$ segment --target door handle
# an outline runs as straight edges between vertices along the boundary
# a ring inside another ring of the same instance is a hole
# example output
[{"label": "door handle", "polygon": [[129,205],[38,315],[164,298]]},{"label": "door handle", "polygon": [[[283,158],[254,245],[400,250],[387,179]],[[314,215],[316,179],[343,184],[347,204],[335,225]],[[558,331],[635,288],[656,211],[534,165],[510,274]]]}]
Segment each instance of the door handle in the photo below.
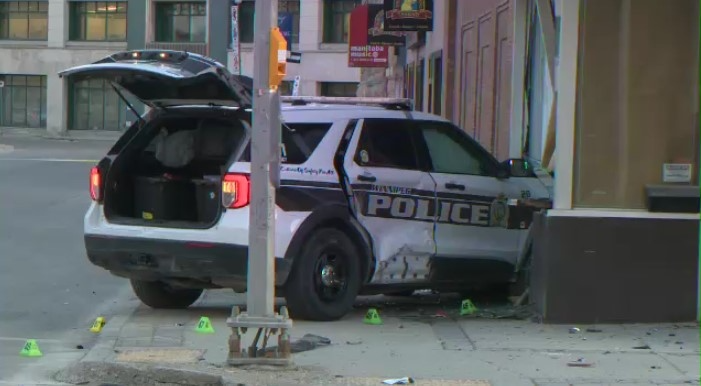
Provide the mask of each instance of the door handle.
[{"label": "door handle", "polygon": [[446,183],[445,186],[447,189],[456,190],[460,190],[464,191],[465,189],[465,185],[453,183]]},{"label": "door handle", "polygon": [[371,175],[358,175],[357,177],[359,181],[368,182],[375,182],[377,178]]}]

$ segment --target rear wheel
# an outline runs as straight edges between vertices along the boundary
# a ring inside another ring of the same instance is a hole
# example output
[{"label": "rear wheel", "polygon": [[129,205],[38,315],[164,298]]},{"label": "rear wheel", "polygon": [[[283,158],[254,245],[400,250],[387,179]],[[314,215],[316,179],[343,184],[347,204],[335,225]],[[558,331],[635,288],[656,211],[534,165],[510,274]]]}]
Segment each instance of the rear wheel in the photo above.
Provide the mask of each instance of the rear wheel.
[{"label": "rear wheel", "polygon": [[131,279],[131,285],[136,296],[146,305],[152,308],[161,309],[183,309],[188,307],[198,300],[203,291],[202,289],[176,288],[166,283],[158,281],[146,281]]},{"label": "rear wheel", "polygon": [[358,250],[354,243],[340,230],[331,228],[325,228],[317,231],[311,236],[302,249],[301,255],[297,257],[285,289],[285,296],[288,308],[292,318],[323,321],[337,320],[345,315],[352,307],[361,285],[361,267]]}]

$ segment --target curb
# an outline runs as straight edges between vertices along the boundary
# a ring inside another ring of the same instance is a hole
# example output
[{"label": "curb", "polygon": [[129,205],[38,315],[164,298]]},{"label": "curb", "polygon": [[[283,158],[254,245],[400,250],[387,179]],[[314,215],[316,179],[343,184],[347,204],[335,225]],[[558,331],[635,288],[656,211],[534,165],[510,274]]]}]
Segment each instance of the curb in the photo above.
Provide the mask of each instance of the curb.
[{"label": "curb", "polygon": [[216,375],[194,370],[170,368],[169,367],[107,362],[82,361],[56,374],[54,378],[56,381],[76,385],[92,383],[111,384],[122,386],[136,386],[162,384],[197,386],[225,386],[222,376]]},{"label": "curb", "polygon": [[120,131],[94,131],[72,130],[60,133],[47,131],[46,129],[28,129],[4,128],[0,127],[0,136],[6,137],[29,138],[33,138],[70,141],[82,140],[111,141],[113,142],[119,139],[124,133]]}]

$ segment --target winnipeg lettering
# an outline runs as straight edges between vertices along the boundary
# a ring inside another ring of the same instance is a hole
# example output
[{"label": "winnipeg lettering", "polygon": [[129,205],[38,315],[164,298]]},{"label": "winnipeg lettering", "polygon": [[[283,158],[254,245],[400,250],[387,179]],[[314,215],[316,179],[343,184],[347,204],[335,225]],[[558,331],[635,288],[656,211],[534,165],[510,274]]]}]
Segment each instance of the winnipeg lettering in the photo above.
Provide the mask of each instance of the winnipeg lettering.
[{"label": "winnipeg lettering", "polygon": [[458,225],[466,225],[489,226],[490,218],[490,204],[447,201],[438,201],[438,209],[432,200],[410,197],[400,197],[376,194],[369,194],[367,200],[364,216],[375,217],[431,221],[435,219],[442,223],[452,223]]}]

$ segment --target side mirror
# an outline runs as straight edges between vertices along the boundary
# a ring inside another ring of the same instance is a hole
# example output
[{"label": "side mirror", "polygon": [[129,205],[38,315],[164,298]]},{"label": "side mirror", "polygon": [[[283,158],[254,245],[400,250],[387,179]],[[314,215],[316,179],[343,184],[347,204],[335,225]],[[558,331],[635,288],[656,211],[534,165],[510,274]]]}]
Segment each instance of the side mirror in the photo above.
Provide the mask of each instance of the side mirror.
[{"label": "side mirror", "polygon": [[528,161],[523,159],[509,159],[501,163],[502,168],[501,169],[511,177],[535,177],[534,171]]}]

